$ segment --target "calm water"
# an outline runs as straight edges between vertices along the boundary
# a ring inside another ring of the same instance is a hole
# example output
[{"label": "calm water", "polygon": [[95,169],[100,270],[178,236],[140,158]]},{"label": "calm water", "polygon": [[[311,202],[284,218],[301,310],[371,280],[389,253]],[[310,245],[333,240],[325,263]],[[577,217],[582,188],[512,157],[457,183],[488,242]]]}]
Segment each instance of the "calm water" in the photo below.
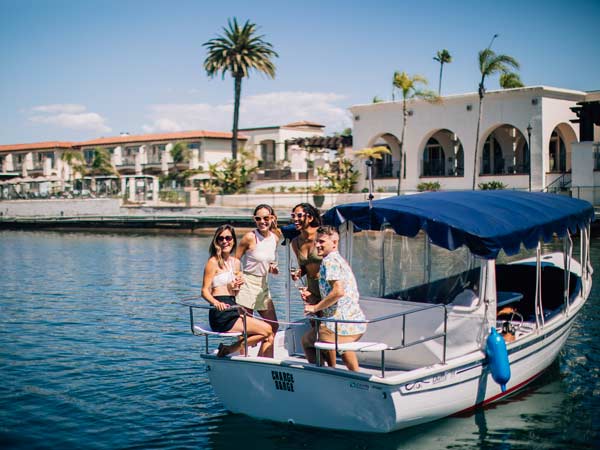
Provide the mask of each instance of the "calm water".
[{"label": "calm water", "polygon": [[[384,436],[321,431],[259,421],[226,413],[210,387],[199,352],[201,341],[190,334],[187,309],[177,304],[179,299],[198,295],[209,238],[189,236],[36,232],[0,232],[0,448],[263,448],[397,449],[562,448],[599,448],[600,442],[600,237],[593,240],[592,258],[597,270],[591,298],[579,316],[567,345],[552,368],[529,389],[506,402],[464,417],[448,419]],[[273,290],[283,298],[283,276]],[[281,317],[285,305],[277,304]]]}]

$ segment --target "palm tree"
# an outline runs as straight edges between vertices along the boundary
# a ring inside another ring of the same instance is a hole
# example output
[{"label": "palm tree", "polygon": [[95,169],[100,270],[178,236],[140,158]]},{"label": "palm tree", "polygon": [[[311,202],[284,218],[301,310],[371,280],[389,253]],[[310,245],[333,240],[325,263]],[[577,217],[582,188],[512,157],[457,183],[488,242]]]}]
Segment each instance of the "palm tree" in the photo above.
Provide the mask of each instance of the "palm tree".
[{"label": "palm tree", "polygon": [[71,168],[70,173],[69,180],[71,181],[76,173],[82,176],[86,175],[87,171],[86,167],[86,163],[82,152],[75,150],[67,150],[62,153],[60,159],[67,164]]},{"label": "palm tree", "polygon": [[405,135],[408,115],[407,104],[407,100],[419,98],[431,101],[438,101],[439,97],[432,91],[419,88],[419,85],[426,86],[428,82],[425,77],[418,75],[410,76],[405,72],[401,72],[395,71],[393,78],[393,90],[399,90],[402,94],[402,99],[403,123],[401,140],[400,145],[400,155],[398,177],[398,185],[397,194],[400,196],[401,188],[403,153],[403,145],[405,141]]},{"label": "palm tree", "polygon": [[444,49],[442,50],[437,52],[436,56],[433,57],[434,60],[440,63],[440,71],[439,80],[438,95],[441,95],[441,87],[442,81],[443,65],[446,63],[451,63],[452,61],[452,57],[448,51],[448,50]]},{"label": "palm tree", "polygon": [[114,175],[118,177],[119,173],[113,165],[111,161],[111,157],[109,152],[106,148],[98,147],[94,149],[94,154],[93,159],[91,165],[91,172],[95,175]]},{"label": "palm tree", "polygon": [[519,74],[512,72],[505,72],[500,75],[499,82],[500,86],[504,89],[524,87],[524,85],[520,78]]},{"label": "palm tree", "polygon": [[479,136],[482,113],[482,105],[485,94],[485,78],[494,74],[510,72],[509,67],[517,69],[520,67],[519,63],[511,56],[503,54],[497,54],[488,47],[484,50],[480,51],[478,55],[479,63],[479,68],[481,75],[478,92],[479,96],[479,108],[474,155],[474,161],[472,189],[475,190],[476,183],[476,175],[478,170],[477,163],[477,159],[479,140]]},{"label": "palm tree", "polygon": [[241,28],[235,18],[228,20],[228,27],[223,28],[224,35],[210,40],[202,44],[208,49],[208,54],[204,62],[204,67],[209,77],[213,77],[220,73],[223,80],[226,73],[230,73],[234,80],[234,104],[232,150],[232,158],[237,160],[238,126],[242,79],[249,76],[249,72],[253,69],[263,73],[271,78],[275,78],[275,68],[272,58],[278,57],[271,44],[263,40],[264,35],[256,35],[257,29],[256,25],[247,20]]},{"label": "palm tree", "polygon": [[385,154],[391,155],[392,153],[390,149],[384,146],[378,146],[374,147],[368,147],[354,152],[355,156],[365,160],[368,168],[367,175],[368,175],[369,193],[369,200],[373,199],[372,194],[374,189],[372,175],[372,166],[375,160],[381,160]]}]

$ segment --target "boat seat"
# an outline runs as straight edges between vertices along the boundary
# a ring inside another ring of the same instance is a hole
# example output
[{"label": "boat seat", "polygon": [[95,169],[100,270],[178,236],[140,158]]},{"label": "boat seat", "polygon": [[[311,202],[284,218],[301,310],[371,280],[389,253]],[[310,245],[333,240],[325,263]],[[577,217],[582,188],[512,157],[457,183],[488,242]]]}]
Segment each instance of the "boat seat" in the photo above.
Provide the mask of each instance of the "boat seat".
[{"label": "boat seat", "polygon": [[390,348],[387,344],[378,342],[357,341],[346,343],[338,343],[337,345],[333,342],[316,341],[315,344],[315,348],[322,350],[352,351],[361,352],[381,352],[381,377],[385,377],[385,351]]},{"label": "boat seat", "polygon": [[[388,345],[383,343],[375,342],[367,342],[355,341],[357,342],[341,343],[337,343],[337,350],[342,351],[372,352],[379,351],[383,351],[388,349]],[[336,344],[332,342],[325,342],[319,341],[315,343],[315,348],[323,350],[336,350]]]},{"label": "boat seat", "polygon": [[204,320],[193,320],[192,333],[197,336],[204,336],[205,340],[205,353],[208,354],[209,352],[209,336],[224,337],[237,337],[242,335],[242,332],[218,332],[211,329],[210,325],[206,319]]},{"label": "boat seat", "polygon": [[240,332],[219,332],[212,330],[208,322],[194,320],[193,333],[200,336],[206,335],[226,337],[235,337],[240,336],[244,333]]}]

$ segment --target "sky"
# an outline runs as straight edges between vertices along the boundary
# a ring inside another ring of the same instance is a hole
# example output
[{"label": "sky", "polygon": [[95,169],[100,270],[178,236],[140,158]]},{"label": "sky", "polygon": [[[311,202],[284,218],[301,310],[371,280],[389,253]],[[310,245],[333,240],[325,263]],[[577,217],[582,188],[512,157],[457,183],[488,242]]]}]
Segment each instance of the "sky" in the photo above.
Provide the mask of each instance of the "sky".
[{"label": "sky", "polygon": [[[258,24],[259,32],[277,51],[275,80],[254,72],[243,81],[240,128],[281,125],[302,119],[324,124],[329,134],[351,126],[350,105],[370,103],[374,96],[391,101],[393,72],[397,70],[425,76],[434,91],[438,88],[439,64],[433,58],[438,50],[448,49],[454,61],[444,66],[442,95],[476,92],[479,77],[477,55],[497,33],[492,50],[513,56],[521,63],[520,75],[526,86],[542,85],[585,91],[600,90],[600,0],[543,1],[533,0],[476,1],[330,0],[291,2],[280,1],[128,0],[0,0],[0,145],[31,142],[88,140],[103,136],[171,132],[190,130],[231,131],[233,103],[233,81],[231,76],[208,78],[202,65],[207,53],[202,44],[219,35],[230,17]],[[487,90],[499,88],[497,76],[486,81]]]}]

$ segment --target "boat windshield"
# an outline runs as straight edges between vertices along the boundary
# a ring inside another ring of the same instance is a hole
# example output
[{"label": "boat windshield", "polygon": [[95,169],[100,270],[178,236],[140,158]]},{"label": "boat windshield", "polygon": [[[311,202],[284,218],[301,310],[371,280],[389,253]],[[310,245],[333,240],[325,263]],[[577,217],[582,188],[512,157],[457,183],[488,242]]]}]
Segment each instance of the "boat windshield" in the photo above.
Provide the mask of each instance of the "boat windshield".
[{"label": "boat windshield", "polygon": [[472,289],[477,295],[482,259],[473,256],[466,247],[451,251],[431,244],[425,233],[421,232],[413,238],[398,235],[389,227],[385,227],[380,231],[363,231],[353,234],[350,254],[361,295],[413,301],[426,303],[445,304],[450,303],[458,294],[467,289]]}]

